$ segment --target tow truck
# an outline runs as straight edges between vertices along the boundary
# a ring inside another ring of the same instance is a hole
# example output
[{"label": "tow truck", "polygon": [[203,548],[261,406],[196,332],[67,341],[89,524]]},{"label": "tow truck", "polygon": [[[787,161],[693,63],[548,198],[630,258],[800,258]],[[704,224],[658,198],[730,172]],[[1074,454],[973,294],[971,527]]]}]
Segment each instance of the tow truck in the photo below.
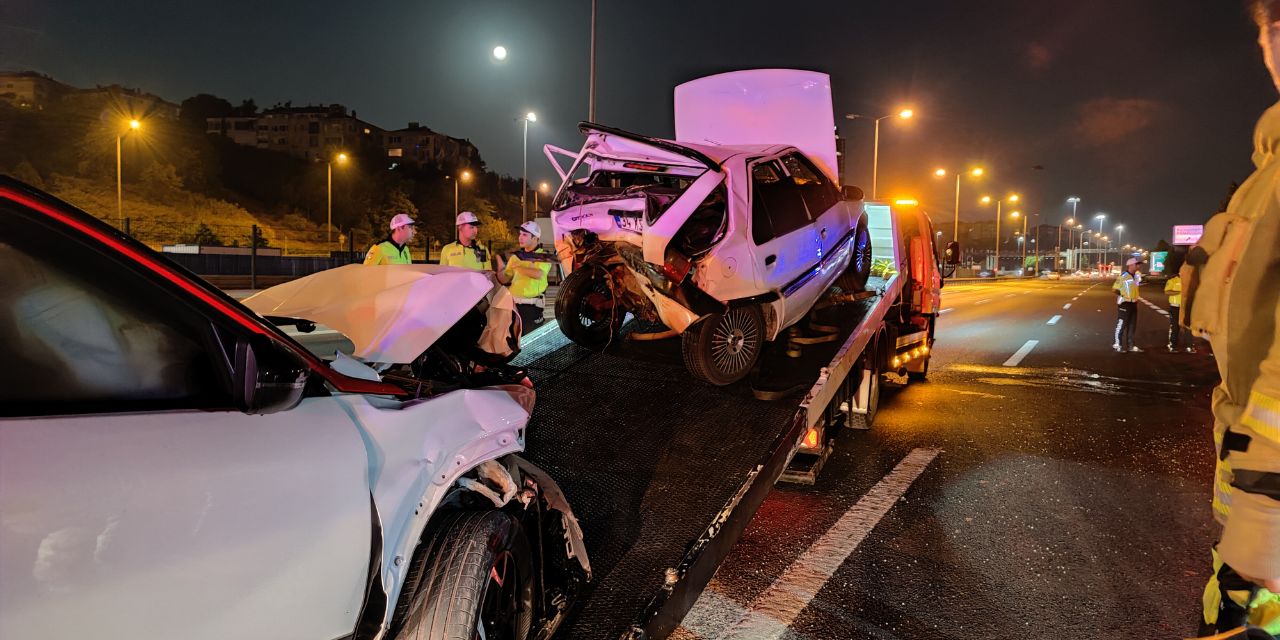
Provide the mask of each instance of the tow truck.
[{"label": "tow truck", "polygon": [[[722,387],[696,381],[685,368],[678,342],[620,340],[617,348],[600,353],[575,344],[552,325],[529,337],[516,364],[528,370],[538,394],[538,405],[529,424],[526,457],[557,478],[579,517],[595,577],[557,637],[571,638],[662,638],[677,628],[776,482],[814,483],[840,428],[870,429],[876,419],[882,378],[893,377],[907,383],[927,378],[945,259],[951,264],[960,253],[954,244],[937,253],[931,221],[922,209],[909,203],[865,202],[873,251],[873,271],[863,292],[851,295],[833,288],[786,338],[768,346],[750,380]],[[641,333],[649,328],[634,319],[622,331]]]}]

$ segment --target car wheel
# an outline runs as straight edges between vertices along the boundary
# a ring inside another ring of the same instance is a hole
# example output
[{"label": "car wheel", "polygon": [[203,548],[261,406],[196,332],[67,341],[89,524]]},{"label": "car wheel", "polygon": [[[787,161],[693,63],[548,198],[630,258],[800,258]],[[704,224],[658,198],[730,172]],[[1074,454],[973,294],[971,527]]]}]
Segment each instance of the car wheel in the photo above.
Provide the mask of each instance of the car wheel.
[{"label": "car wheel", "polygon": [[[865,353],[862,359],[862,370],[869,370],[868,408],[865,414],[849,413],[847,424],[851,429],[867,430],[871,429],[878,411],[880,396],[881,373],[878,364],[879,359],[875,345],[871,345]],[[855,380],[850,376],[850,384],[860,387],[861,379]]]},{"label": "car wheel", "polygon": [[596,267],[582,267],[570,274],[563,282],[557,297],[555,314],[559,327],[566,337],[581,346],[594,350],[603,350],[616,339],[626,311],[615,301],[607,269]]},{"label": "car wheel", "polygon": [[501,511],[460,511],[443,517],[431,529],[420,553],[415,593],[401,593],[401,599],[412,598],[403,624],[395,637],[400,640],[471,640],[475,638],[521,640],[529,637],[533,621],[533,564],[528,542],[515,518]]},{"label": "car wheel", "polygon": [[719,386],[727,385],[740,380],[749,373],[757,361],[762,349],[764,337],[763,319],[759,308],[753,305],[730,308],[726,313],[712,313],[687,329],[682,335],[682,352],[687,369],[696,377],[711,384]]},{"label": "car wheel", "polygon": [[854,243],[853,252],[848,266],[837,282],[838,287],[847,292],[854,293],[863,291],[870,276],[872,260],[872,247],[866,217],[861,216],[855,230],[853,242]]}]

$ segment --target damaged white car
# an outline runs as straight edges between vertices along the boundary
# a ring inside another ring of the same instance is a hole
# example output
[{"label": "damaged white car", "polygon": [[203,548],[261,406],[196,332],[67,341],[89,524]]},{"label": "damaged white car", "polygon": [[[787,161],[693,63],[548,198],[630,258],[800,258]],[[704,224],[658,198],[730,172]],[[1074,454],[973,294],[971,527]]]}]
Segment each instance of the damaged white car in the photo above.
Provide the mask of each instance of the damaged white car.
[{"label": "damaged white car", "polygon": [[[830,83],[825,73],[774,69],[736,72],[694,80],[676,88],[676,140],[663,140],[588,123],[579,126],[588,139],[577,154],[548,145],[546,152],[562,179],[551,212],[557,251],[567,275],[557,299],[556,316],[563,333],[577,343],[597,350],[614,341],[627,314],[662,324],[681,335],[685,363],[694,376],[716,385],[733,383],[750,373],[764,345],[801,319],[835,283],[848,292],[861,291],[869,275],[871,248],[859,189],[842,192],[837,180]],[[558,165],[556,155],[574,158],[568,169]]]},{"label": "damaged white car", "polygon": [[[0,638],[268,637],[275,638],[534,638],[553,634],[590,571],[579,527],[556,482],[520,456],[534,395],[523,372],[504,364],[518,348],[502,292],[483,274],[409,265],[335,269],[263,293],[247,303],[257,314],[102,222],[20,182],[0,177],[0,330],[7,354],[0,381]],[[331,362],[310,352],[276,326],[276,322],[343,333],[356,348]]]}]

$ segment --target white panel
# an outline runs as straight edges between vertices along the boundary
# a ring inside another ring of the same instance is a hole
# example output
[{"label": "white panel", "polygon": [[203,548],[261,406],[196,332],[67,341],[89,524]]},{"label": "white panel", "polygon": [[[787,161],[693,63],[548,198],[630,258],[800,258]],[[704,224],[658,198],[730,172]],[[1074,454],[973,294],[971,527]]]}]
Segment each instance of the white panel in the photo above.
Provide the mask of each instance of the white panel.
[{"label": "white panel", "polygon": [[829,75],[817,72],[783,69],[758,69],[726,73],[702,78],[679,85],[675,90],[675,117],[676,139],[682,142],[723,145],[791,145],[797,147],[818,164],[837,183],[834,119]]}]

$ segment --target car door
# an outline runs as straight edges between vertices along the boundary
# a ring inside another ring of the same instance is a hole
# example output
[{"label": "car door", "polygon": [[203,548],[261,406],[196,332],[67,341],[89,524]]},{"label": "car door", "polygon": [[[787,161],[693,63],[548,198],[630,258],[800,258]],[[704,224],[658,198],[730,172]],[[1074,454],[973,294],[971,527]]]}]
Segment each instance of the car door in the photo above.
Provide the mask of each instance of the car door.
[{"label": "car door", "polygon": [[235,335],[225,322],[124,257],[83,235],[84,214],[20,197],[0,184],[0,346],[0,522],[0,638],[132,638],[160,633],[188,638],[270,637],[333,638],[352,633],[368,575],[372,532],[367,457],[359,432],[331,397],[310,397],[293,409],[269,415],[247,415],[233,408],[221,343]]},{"label": "car door", "polygon": [[806,157],[797,151],[786,155],[781,160],[783,165],[800,191],[811,218],[822,257],[827,258],[840,243],[851,241],[852,222],[848,206],[843,201],[837,186]]},{"label": "car door", "polygon": [[807,307],[801,310],[792,296],[803,289],[810,279],[819,260],[819,244],[800,189],[776,159],[765,159],[749,165],[752,182],[751,195],[751,235],[754,246],[754,257],[758,282],[762,290],[779,292],[783,302],[782,326],[788,326],[807,311]]}]

